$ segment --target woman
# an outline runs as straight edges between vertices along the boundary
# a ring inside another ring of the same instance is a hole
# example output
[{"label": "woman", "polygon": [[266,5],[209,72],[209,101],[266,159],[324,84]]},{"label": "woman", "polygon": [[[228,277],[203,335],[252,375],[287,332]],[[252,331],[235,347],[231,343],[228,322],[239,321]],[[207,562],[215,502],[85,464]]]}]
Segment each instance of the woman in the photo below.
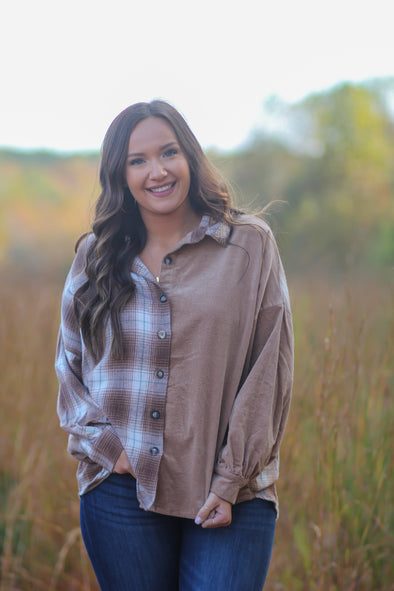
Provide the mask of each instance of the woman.
[{"label": "woman", "polygon": [[111,124],[104,139],[100,172],[102,190],[98,200],[91,234],[81,241],[64,289],[56,365],[60,385],[58,407],[61,425],[69,434],[69,452],[80,461],[77,474],[81,501],[81,526],[84,541],[102,590],[110,591],[136,590],[141,591],[262,591],[271,553],[277,512],[275,482],[278,478],[279,448],[289,407],[293,369],[291,316],[284,272],[270,228],[261,220],[232,209],[228,188],[211,166],[182,116],[166,102],[137,103],[124,110]]}]

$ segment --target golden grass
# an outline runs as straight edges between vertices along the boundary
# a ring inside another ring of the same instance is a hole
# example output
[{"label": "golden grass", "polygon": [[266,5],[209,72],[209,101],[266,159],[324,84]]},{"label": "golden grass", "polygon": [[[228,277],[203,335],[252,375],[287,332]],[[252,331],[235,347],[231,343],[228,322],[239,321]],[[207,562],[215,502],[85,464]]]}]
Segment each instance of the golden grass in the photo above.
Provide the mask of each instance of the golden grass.
[{"label": "golden grass", "polygon": [[[270,591],[369,591],[393,589],[392,545],[393,520],[390,451],[390,359],[392,355],[392,305],[388,286],[364,282],[345,288],[305,281],[291,282],[296,344],[296,377],[291,414],[282,448],[280,490],[281,509],[271,567],[265,590]],[[79,508],[75,476],[76,462],[66,453],[66,436],[60,431],[56,414],[57,383],[53,365],[58,320],[61,286],[55,282],[2,276],[0,291],[1,320],[0,331],[1,350],[0,363],[1,388],[0,477],[0,591],[97,591],[98,587],[81,541],[78,523]]]}]

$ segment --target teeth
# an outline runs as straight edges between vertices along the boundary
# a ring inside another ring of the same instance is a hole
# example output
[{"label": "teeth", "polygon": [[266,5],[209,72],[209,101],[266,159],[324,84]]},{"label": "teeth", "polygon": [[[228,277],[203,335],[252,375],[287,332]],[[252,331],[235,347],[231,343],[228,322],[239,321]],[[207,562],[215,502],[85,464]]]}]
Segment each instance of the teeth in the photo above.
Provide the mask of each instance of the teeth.
[{"label": "teeth", "polygon": [[163,192],[171,188],[172,184],[168,184],[168,185],[161,187],[150,189],[151,191],[158,192]]}]

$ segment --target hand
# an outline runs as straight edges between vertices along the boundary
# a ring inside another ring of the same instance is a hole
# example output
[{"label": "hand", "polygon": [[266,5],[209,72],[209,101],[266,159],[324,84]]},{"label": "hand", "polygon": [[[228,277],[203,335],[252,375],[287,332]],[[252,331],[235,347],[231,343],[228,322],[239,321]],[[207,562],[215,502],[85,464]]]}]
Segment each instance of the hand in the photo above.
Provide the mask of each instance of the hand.
[{"label": "hand", "polygon": [[120,474],[125,474],[129,473],[135,478],[130,462],[125,450],[123,450],[120,455],[113,469],[113,472]]},{"label": "hand", "polygon": [[230,524],[232,519],[232,505],[228,502],[211,492],[206,501],[199,511],[194,522],[199,525],[201,523],[203,528],[214,528],[226,526]]}]

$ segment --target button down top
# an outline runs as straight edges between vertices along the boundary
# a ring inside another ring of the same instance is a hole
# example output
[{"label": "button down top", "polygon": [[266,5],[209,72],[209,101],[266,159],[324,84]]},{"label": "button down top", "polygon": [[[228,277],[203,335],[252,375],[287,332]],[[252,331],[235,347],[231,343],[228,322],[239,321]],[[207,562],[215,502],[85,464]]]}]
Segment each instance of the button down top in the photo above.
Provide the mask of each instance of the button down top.
[{"label": "button down top", "polygon": [[[92,489],[110,474],[122,450],[126,450],[137,479],[137,493],[142,508],[166,514],[194,518],[210,491],[232,503],[258,496],[276,502],[275,482],[278,477],[279,449],[289,406],[293,369],[291,317],[285,277],[272,233],[264,222],[252,216],[241,216],[234,228],[204,216],[199,227],[187,235],[165,257],[160,276],[160,285],[138,257],[133,261],[132,274],[137,290],[120,314],[127,352],[125,360],[117,361],[110,356],[111,332],[108,326],[104,357],[96,366],[83,345],[73,309],[73,294],[85,279],[83,271],[87,240],[81,244],[66,283],[63,298],[56,367],[60,383],[58,409],[62,427],[69,433],[69,451],[80,460],[78,478],[80,495]],[[152,420],[152,409],[159,412],[162,420]],[[162,303],[159,298],[164,291],[169,301]],[[176,252],[176,265],[167,262]],[[158,370],[165,372],[159,380]],[[166,338],[158,337],[163,330]]]}]

